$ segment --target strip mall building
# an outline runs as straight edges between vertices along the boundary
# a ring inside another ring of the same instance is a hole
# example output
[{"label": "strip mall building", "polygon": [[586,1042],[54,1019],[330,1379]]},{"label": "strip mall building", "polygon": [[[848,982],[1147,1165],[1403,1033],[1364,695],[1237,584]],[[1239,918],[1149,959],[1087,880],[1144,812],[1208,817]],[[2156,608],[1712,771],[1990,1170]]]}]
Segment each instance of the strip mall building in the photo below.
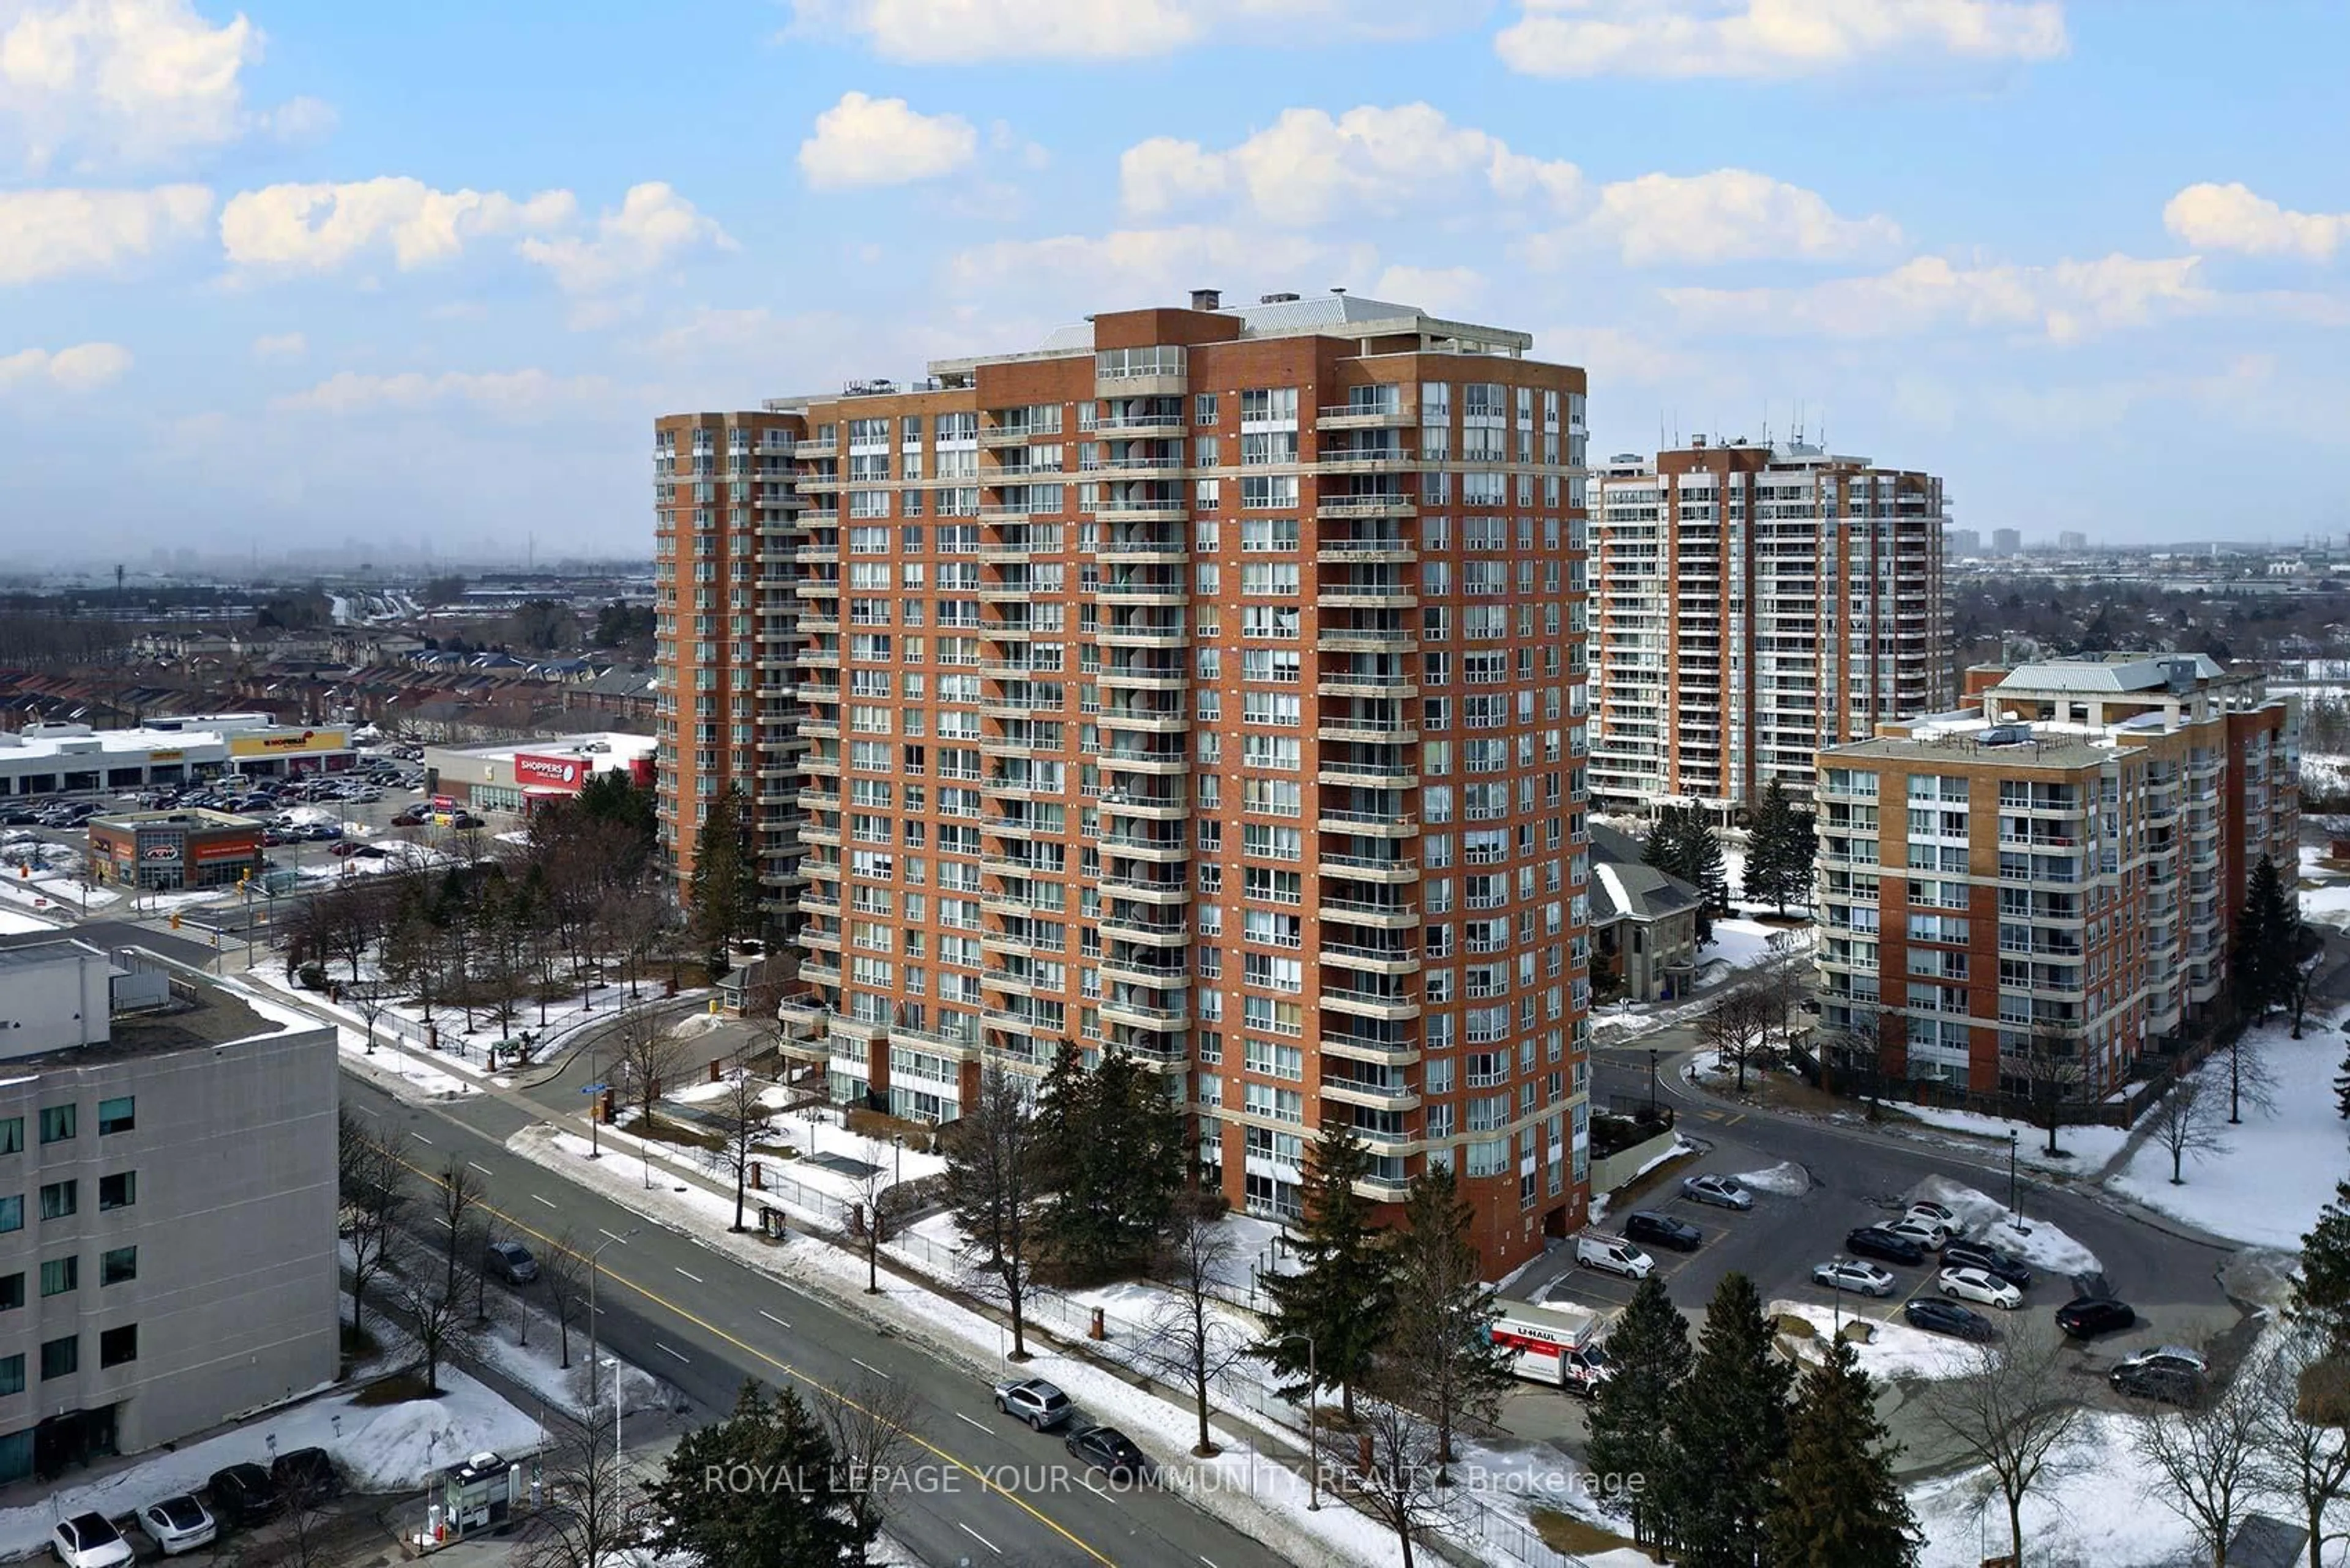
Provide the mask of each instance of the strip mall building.
[{"label": "strip mall building", "polygon": [[426,747],[422,760],[430,793],[471,809],[521,812],[537,802],[576,795],[596,772],[624,770],[647,788],[651,786],[655,737],[618,732],[595,732],[563,736],[533,742],[461,749]]},{"label": "strip mall building", "polygon": [[278,725],[269,712],[248,712],[154,720],[136,728],[98,731],[86,724],[36,724],[19,732],[0,732],[0,800],[180,785],[230,774],[275,777],[346,770],[356,758],[345,729]]}]

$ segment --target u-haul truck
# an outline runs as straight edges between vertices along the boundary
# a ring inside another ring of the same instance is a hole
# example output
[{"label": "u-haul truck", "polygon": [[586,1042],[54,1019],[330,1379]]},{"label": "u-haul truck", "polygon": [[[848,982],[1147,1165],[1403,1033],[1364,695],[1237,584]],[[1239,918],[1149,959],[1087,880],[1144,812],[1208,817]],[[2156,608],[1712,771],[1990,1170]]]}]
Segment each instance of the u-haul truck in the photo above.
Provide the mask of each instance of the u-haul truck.
[{"label": "u-haul truck", "polygon": [[1513,1353],[1512,1368],[1518,1377],[1555,1386],[1587,1398],[1596,1394],[1599,1384],[1612,1375],[1612,1367],[1597,1338],[1605,1322],[1596,1313],[1575,1306],[1511,1303],[1486,1331],[1492,1343]]}]

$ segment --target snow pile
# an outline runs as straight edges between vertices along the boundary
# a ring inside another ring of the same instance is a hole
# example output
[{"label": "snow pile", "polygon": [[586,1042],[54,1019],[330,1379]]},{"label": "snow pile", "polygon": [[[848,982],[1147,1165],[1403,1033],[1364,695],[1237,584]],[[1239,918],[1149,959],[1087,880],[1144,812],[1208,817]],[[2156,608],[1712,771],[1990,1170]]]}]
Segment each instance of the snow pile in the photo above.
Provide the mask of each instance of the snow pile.
[{"label": "snow pile", "polygon": [[2106,1126],[2066,1126],[2057,1132],[2058,1156],[2046,1154],[2046,1130],[2028,1123],[1961,1110],[1895,1103],[1887,1107],[1929,1127],[1972,1135],[2002,1143],[2014,1134],[2018,1163],[2034,1169],[2068,1171],[2085,1174],[2099,1171],[2123,1150],[2129,1136],[2127,1129]]},{"label": "snow pile", "polygon": [[[2280,1022],[2248,1032],[2243,1048],[2256,1054],[2274,1081],[2270,1112],[2245,1106],[2241,1126],[2217,1127],[2228,1147],[2199,1159],[2190,1154],[2183,1166],[2184,1186],[2172,1186],[2170,1152],[2156,1136],[2145,1139],[2124,1168],[2106,1183],[2112,1191],[2211,1232],[2253,1244],[2295,1251],[2339,1180],[2350,1176],[2350,1143],[2332,1089],[2345,1040],[2332,1022],[2305,1019],[2303,1040],[2293,1041],[2289,1025]],[[2228,1054],[2215,1053],[2195,1075],[2224,1116],[2230,1071]]]},{"label": "snow pile", "polygon": [[0,935],[15,935],[57,929],[51,923],[28,913],[21,913],[8,909],[0,909]]},{"label": "snow pile", "polygon": [[1772,956],[1774,946],[1806,950],[1810,946],[1808,931],[1794,930],[1743,918],[1717,919],[1712,925],[1712,944],[1700,949],[1699,956],[1701,964],[1725,963],[1733,970],[1753,967]]},{"label": "snow pile", "polygon": [[1756,1171],[1739,1173],[1733,1179],[1742,1185],[1755,1191],[1794,1197],[1803,1196],[1811,1189],[1812,1181],[1804,1168],[1793,1162],[1783,1162],[1775,1166]]},{"label": "snow pile", "polygon": [[[1866,1343],[1853,1343],[1858,1366],[1872,1376],[1883,1379],[1901,1377],[1933,1379],[1960,1376],[1976,1364],[1977,1346],[1955,1337],[1929,1333],[1903,1322],[1877,1322],[1874,1325],[1874,1336]],[[1817,1360],[1824,1352],[1825,1341],[1843,1324],[1850,1324],[1859,1314],[1850,1309],[1840,1313],[1832,1306],[1786,1300],[1770,1302],[1766,1316],[1799,1315],[1814,1324],[1819,1338],[1797,1347],[1807,1362]]]},{"label": "snow pile", "polygon": [[1910,1193],[1911,1202],[1929,1199],[1944,1204],[1958,1215],[1961,1231],[1967,1236],[2008,1253],[2041,1270],[2070,1279],[2102,1273],[2102,1264],[2094,1253],[2051,1223],[2025,1215],[2029,1234],[2019,1231],[2007,1206],[1978,1190],[1941,1177],[1929,1177]]},{"label": "snow pile", "polygon": [[[2028,1493],[2021,1508],[2027,1560],[2033,1563],[2135,1565],[2193,1562],[2197,1558],[2190,1531],[2177,1514],[2151,1498],[2168,1488],[2158,1473],[2138,1456],[2133,1439],[2134,1417],[2093,1410],[2053,1456],[2048,1477]],[[1972,1568],[2009,1548],[2003,1501],[1980,1469],[1925,1481],[1910,1490],[1908,1498],[1927,1539],[1918,1568]]]},{"label": "snow pile", "polygon": [[377,1407],[359,1406],[343,1395],[311,1399],[213,1437],[161,1452],[96,1480],[66,1489],[27,1507],[0,1511],[0,1555],[26,1555],[45,1548],[53,1521],[63,1515],[94,1509],[116,1518],[161,1497],[198,1490],[213,1471],[239,1462],[269,1463],[271,1437],[279,1454],[311,1446],[324,1448],[341,1463],[355,1491],[411,1491],[419,1488],[429,1471],[486,1449],[515,1459],[537,1448],[539,1426],[470,1376],[443,1366],[442,1397]]}]

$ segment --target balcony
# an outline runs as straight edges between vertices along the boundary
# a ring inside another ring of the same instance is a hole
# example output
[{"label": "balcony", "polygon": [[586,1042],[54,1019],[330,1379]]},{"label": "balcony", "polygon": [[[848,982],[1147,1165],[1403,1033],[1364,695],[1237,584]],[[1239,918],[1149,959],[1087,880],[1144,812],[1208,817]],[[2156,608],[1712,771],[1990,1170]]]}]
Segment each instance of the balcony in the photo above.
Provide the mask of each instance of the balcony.
[{"label": "balcony", "polygon": [[1062,433],[1057,424],[1049,429],[1021,424],[991,425],[983,423],[978,433],[979,444],[983,448],[997,448],[1029,444],[1033,442],[1052,443],[1060,441]]},{"label": "balcony", "polygon": [[1408,628],[1323,628],[1316,631],[1315,643],[1317,650],[1332,651],[1388,653],[1410,653],[1418,650],[1417,636]]},{"label": "balcony", "polygon": [[[1097,419],[1091,427],[1094,431],[1106,434],[1126,431],[1183,431],[1188,429],[1187,417],[1181,412],[1128,412],[1107,414]],[[1128,389],[1121,389],[1119,395],[1130,395]]]},{"label": "balcony", "polygon": [[1160,497],[1103,499],[1097,503],[1096,516],[1105,523],[1138,522],[1181,522],[1190,515],[1190,504],[1182,499]]},{"label": "balcony", "polygon": [[1100,1015],[1105,1022],[1123,1023],[1135,1028],[1161,1032],[1187,1028],[1190,1022],[1189,1007],[1179,1009],[1153,1005],[1130,998],[1107,997],[1099,1004]]},{"label": "balcony", "polygon": [[1098,966],[1105,978],[1162,989],[1178,989],[1188,983],[1188,974],[1181,967],[1167,965],[1154,961],[1146,961],[1136,955],[1119,956],[1114,952],[1100,959]]},{"label": "balcony", "polygon": [[1180,622],[1149,621],[1118,622],[1112,620],[1102,625],[1096,633],[1096,640],[1105,647],[1183,647],[1189,642],[1187,627]]},{"label": "balcony", "polygon": [[1369,584],[1341,581],[1334,583],[1325,581],[1316,584],[1314,590],[1315,603],[1328,607],[1358,607],[1402,610],[1417,607],[1419,601],[1416,589],[1398,584]]},{"label": "balcony", "polygon": [[1320,673],[1316,681],[1316,693],[1323,696],[1368,696],[1407,700],[1416,699],[1419,690],[1413,677],[1399,673],[1391,674],[1347,670]]},{"label": "balcony", "polygon": [[1372,973],[1399,975],[1418,972],[1422,965],[1417,950],[1399,945],[1379,946],[1326,940],[1321,947],[1321,956],[1326,963]]},{"label": "balcony", "polygon": [[799,460],[837,460],[840,452],[837,437],[832,439],[803,439],[795,442],[792,449],[793,457]]},{"label": "balcony", "polygon": [[1418,515],[1416,497],[1399,493],[1343,495],[1317,498],[1315,512],[1316,518],[1401,517]]},{"label": "balcony", "polygon": [[1420,873],[1417,857],[1375,857],[1326,852],[1317,858],[1326,876],[1346,877],[1351,880],[1398,883],[1415,881]]},{"label": "balcony", "polygon": [[1097,681],[1104,690],[1166,690],[1181,688],[1189,682],[1188,671],[1181,665],[1167,666],[1140,665],[1129,662],[1111,662],[1096,671]]},{"label": "balcony", "polygon": [[1419,831],[1416,815],[1404,812],[1378,812],[1323,806],[1317,811],[1316,826],[1321,831],[1385,836],[1409,836]]},{"label": "balcony", "polygon": [[1190,846],[1184,839],[1118,832],[1102,835],[1100,842],[1107,854],[1121,857],[1171,862],[1189,857]]},{"label": "balcony", "polygon": [[1178,577],[1156,579],[1131,577],[1117,577],[1100,583],[1095,591],[1101,598],[1127,603],[1162,605],[1181,605],[1189,602],[1190,586]]},{"label": "balcony", "polygon": [[1188,773],[1191,764],[1188,751],[1183,749],[1144,751],[1114,748],[1097,753],[1099,765],[1108,770],[1156,774]]},{"label": "balcony", "polygon": [[1422,1008],[1417,1000],[1392,993],[1333,986],[1326,983],[1318,1000],[1325,1013],[1335,1012],[1389,1021],[1406,1021],[1419,1018]]},{"label": "balcony", "polygon": [[1115,703],[1106,705],[1097,717],[1101,728],[1149,732],[1178,732],[1188,729],[1190,722],[1186,714],[1178,710]]},{"label": "balcony", "polygon": [[1317,732],[1325,741],[1344,741],[1368,743],[1408,743],[1419,741],[1419,733],[1417,725],[1401,719],[1380,719],[1351,714],[1342,714],[1322,718]]},{"label": "balcony", "polygon": [[1329,893],[1326,885],[1320,907],[1327,916],[1342,919],[1347,922],[1382,929],[1407,929],[1418,925],[1419,914],[1417,903],[1367,899]]},{"label": "balcony", "polygon": [[1180,917],[1169,920],[1147,920],[1134,913],[1113,913],[1100,919],[1100,928],[1106,933],[1120,940],[1166,946],[1180,946],[1189,940],[1190,921]]},{"label": "balcony", "polygon": [[1412,543],[1400,536],[1325,538],[1315,547],[1315,560],[1321,564],[1407,563],[1418,560],[1418,550]]},{"label": "balcony", "polygon": [[1386,1085],[1326,1076],[1318,1087],[1324,1099],[1399,1112],[1417,1109],[1421,1104],[1421,1096],[1405,1084]]},{"label": "balcony", "polygon": [[1118,560],[1137,558],[1180,561],[1190,555],[1189,545],[1181,539],[1124,538],[1105,540],[1096,547],[1095,554],[1101,558]]},{"label": "balcony", "polygon": [[1132,872],[1108,869],[1100,876],[1099,884],[1103,890],[1119,897],[1161,906],[1189,903],[1191,895],[1189,880],[1147,878]]},{"label": "balcony", "polygon": [[1371,429],[1402,429],[1417,423],[1416,409],[1400,405],[1388,408],[1359,406],[1351,403],[1322,407],[1317,410],[1315,427],[1317,431]]},{"label": "balcony", "polygon": [[1335,760],[1324,758],[1319,764],[1316,775],[1318,782],[1328,784],[1358,784],[1392,789],[1415,788],[1419,783],[1418,772],[1408,764],[1355,760]]}]

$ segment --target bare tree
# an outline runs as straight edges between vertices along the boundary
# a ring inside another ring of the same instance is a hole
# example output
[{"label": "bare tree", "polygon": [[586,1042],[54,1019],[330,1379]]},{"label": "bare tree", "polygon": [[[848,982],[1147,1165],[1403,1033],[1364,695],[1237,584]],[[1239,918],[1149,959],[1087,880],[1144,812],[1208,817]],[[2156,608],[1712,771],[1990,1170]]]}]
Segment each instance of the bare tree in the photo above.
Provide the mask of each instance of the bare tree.
[{"label": "bare tree", "polygon": [[1823,1040],[1819,1054],[1822,1089],[1834,1090],[1836,1075],[1841,1075],[1846,1094],[1857,1087],[1866,1093],[1877,1087],[1881,1078],[1880,1052],[1885,1028],[1885,1014],[1876,1007],[1855,1004],[1848,1009],[1846,1024],[1827,1033]]},{"label": "bare tree", "polygon": [[888,1180],[886,1172],[877,1169],[858,1181],[858,1200],[852,1208],[844,1229],[847,1241],[863,1253],[868,1268],[868,1294],[880,1294],[878,1280],[878,1257],[883,1244],[897,1235],[910,1206],[906,1189]]},{"label": "bare tree", "polygon": [[298,1568],[311,1568],[326,1560],[328,1506],[337,1491],[330,1470],[326,1476],[305,1469],[290,1477],[279,1491],[279,1509],[287,1524],[281,1559]]},{"label": "bare tree", "polygon": [[527,1522],[513,1557],[519,1568],[599,1568],[627,1561],[651,1521],[649,1498],[612,1444],[601,1440],[593,1423],[551,1414],[549,1436],[553,1440],[542,1465],[546,1489],[546,1505]]},{"label": "bare tree", "polygon": [[2066,1025],[2051,1024],[2035,1027],[2025,1037],[2019,1051],[2002,1062],[2002,1071],[2016,1075],[2033,1109],[2034,1124],[2046,1131],[2046,1153],[2058,1156],[2057,1134],[2061,1127],[2078,1119],[2078,1109],[2085,1102],[2088,1085],[2078,1035]]},{"label": "bare tree", "polygon": [[2012,1560],[2022,1562],[2022,1504],[2037,1485],[2060,1479],[2080,1465],[2064,1448],[2083,1421],[2084,1410],[2065,1387],[2059,1363],[2061,1344],[2051,1325],[2035,1314],[2015,1317],[2001,1341],[1970,1347],[1965,1371],[1929,1386],[1926,1407],[1929,1420],[1967,1457],[1988,1472],[1991,1485],[2004,1501],[2010,1530]]},{"label": "bare tree", "polygon": [[453,1274],[442,1274],[440,1256],[421,1249],[414,1255],[403,1260],[396,1301],[415,1336],[428,1392],[439,1395],[438,1373],[443,1362],[470,1342],[474,1321],[473,1308],[452,1282]]},{"label": "bare tree", "polygon": [[769,1136],[774,1111],[765,1102],[766,1083],[752,1072],[753,1051],[746,1045],[733,1053],[722,1068],[723,1093],[704,1105],[705,1124],[721,1138],[717,1155],[733,1178],[735,1206],[732,1231],[743,1231],[749,1169],[764,1138]]},{"label": "bare tree", "polygon": [[377,1022],[388,1006],[388,1000],[382,993],[380,984],[360,984],[348,989],[345,999],[362,1017],[366,1033],[366,1054],[372,1055],[375,1050]]},{"label": "bare tree", "polygon": [[1698,1027],[1698,1044],[1714,1054],[1718,1067],[1735,1066],[1738,1089],[1742,1094],[1746,1089],[1748,1067],[1760,1057],[1769,1040],[1772,1027],[1771,1004],[1756,986],[1742,981],[1724,992],[1700,1019]]},{"label": "bare tree", "polygon": [[1222,1223],[1223,1206],[1216,1196],[1195,1189],[1180,1196],[1154,1264],[1154,1276],[1168,1288],[1154,1310],[1141,1355],[1149,1365],[1182,1385],[1191,1397],[1198,1427],[1193,1454],[1206,1459],[1221,1451],[1210,1429],[1212,1392],[1221,1378],[1251,1358],[1255,1337],[1219,1309],[1217,1284],[1231,1274],[1236,1249],[1229,1228]]},{"label": "bare tree", "polygon": [[586,1255],[567,1230],[537,1255],[540,1281],[558,1328],[560,1365],[565,1370],[570,1367],[568,1333],[586,1311],[588,1293]]},{"label": "bare tree", "polygon": [[2243,1106],[2247,1103],[2264,1115],[2273,1114],[2276,1083],[2257,1035],[2250,1028],[2238,1028],[2226,1046],[2229,1059],[2229,1098],[2227,1120],[2230,1125],[2241,1125]]},{"label": "bare tree", "polygon": [[2228,1568],[2228,1550],[2237,1528],[2262,1490],[2261,1400],[2241,1378],[2227,1389],[2180,1412],[2149,1417],[2137,1423],[2132,1438],[2137,1454],[2157,1470],[2164,1483],[2153,1489],[2157,1498],[2187,1523],[2217,1568]]},{"label": "bare tree", "polygon": [[1770,1033],[1775,1036],[1775,1047],[1783,1054],[1792,1044],[1792,1019],[1811,989],[1813,968],[1810,953],[1794,943],[1791,933],[1779,932],[1769,939],[1763,959],[1752,969],[1750,983],[1759,998]]},{"label": "bare tree", "polygon": [[618,1031],[617,1055],[630,1099],[639,1115],[639,1136],[650,1137],[663,1090],[675,1086],[674,1080],[683,1068],[687,1054],[685,1043],[669,1031],[662,1018],[647,1008],[624,1010]]},{"label": "bare tree", "polygon": [[1452,1490],[1442,1479],[1441,1438],[1435,1423],[1405,1402],[1411,1390],[1383,1386],[1357,1400],[1351,1431],[1326,1431],[1318,1459],[1355,1498],[1358,1508],[1396,1533],[1403,1568],[1415,1568],[1415,1535],[1445,1525],[1458,1506]]},{"label": "bare tree", "polygon": [[363,1116],[347,1107],[338,1113],[338,1195],[344,1232],[351,1246],[351,1327],[359,1328],[367,1287],[387,1266],[390,1251],[410,1195],[406,1185],[407,1171],[394,1142],[380,1135]]},{"label": "bare tree", "polygon": [[2290,1500],[2297,1508],[2307,1533],[2307,1568],[2321,1568],[2324,1545],[2350,1537],[2335,1514],[2350,1485],[2350,1433],[2340,1427],[2305,1417],[2314,1413],[2303,1409],[2303,1378],[2330,1379],[2333,1408],[2341,1409],[2340,1397],[2346,1392],[2343,1365],[2326,1356],[2324,1335],[2304,1323],[2289,1322],[2274,1350],[2239,1372],[2240,1385],[2249,1385],[2257,1413],[2253,1436],[2262,1481],[2270,1494]]},{"label": "bare tree", "polygon": [[848,1561],[856,1568],[866,1568],[869,1542],[887,1526],[891,1501],[898,1493],[893,1476],[918,1451],[914,1430],[917,1403],[911,1386],[902,1383],[867,1379],[844,1394],[823,1390],[815,1405],[832,1449],[834,1464],[847,1484],[836,1489],[853,1528]]},{"label": "bare tree", "polygon": [[2221,1106],[2216,1095],[2197,1076],[2182,1076],[2175,1081],[2148,1120],[2152,1137],[2170,1157],[2173,1168],[2171,1185],[2184,1185],[2183,1164],[2190,1157],[2199,1160],[2225,1150],[2229,1146],[2222,1128]]},{"label": "bare tree", "polygon": [[1003,1303],[1011,1319],[1013,1360],[1026,1361],[1024,1310],[1033,1282],[1035,1248],[1045,1199],[1045,1161],[1034,1107],[1027,1086],[995,1062],[983,1066],[977,1095],[946,1133],[946,1198],[966,1238],[964,1255],[983,1281],[982,1289]]},{"label": "bare tree", "polygon": [[464,1255],[464,1244],[474,1238],[479,1217],[475,1211],[482,1196],[470,1167],[461,1158],[451,1156],[437,1177],[432,1198],[434,1221],[440,1229],[444,1267],[444,1290],[452,1296],[458,1293],[461,1258]]}]

